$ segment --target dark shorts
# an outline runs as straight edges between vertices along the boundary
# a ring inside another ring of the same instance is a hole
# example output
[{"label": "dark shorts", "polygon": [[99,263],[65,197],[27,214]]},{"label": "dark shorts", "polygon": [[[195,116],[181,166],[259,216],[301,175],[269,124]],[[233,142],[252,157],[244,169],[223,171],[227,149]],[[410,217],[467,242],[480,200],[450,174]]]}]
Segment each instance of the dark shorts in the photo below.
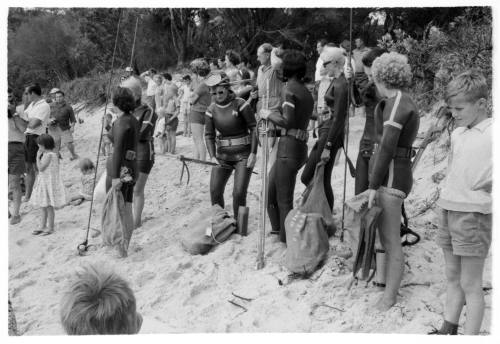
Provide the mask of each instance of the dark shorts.
[{"label": "dark shorts", "polygon": [[8,142],[8,174],[13,175],[21,175],[25,173],[25,152],[24,143],[18,142]]},{"label": "dark shorts", "polygon": [[191,110],[191,112],[189,114],[189,123],[193,123],[205,125],[205,112],[201,112],[193,110]]},{"label": "dark shorts", "polygon": [[[177,131],[178,126],[179,122],[179,120],[177,116],[175,119],[170,122],[171,123],[166,124],[166,129],[170,131]],[[166,118],[167,120],[171,118],[173,116],[169,114],[168,113]]]},{"label": "dark shorts", "polygon": [[154,160],[138,160],[137,163],[138,167],[138,171],[142,173],[149,174],[154,164]]},{"label": "dark shorts", "polygon": [[36,163],[36,159],[37,153],[39,148],[37,142],[38,135],[27,134],[26,136],[26,140],[24,144],[24,154],[25,162],[30,163]]}]

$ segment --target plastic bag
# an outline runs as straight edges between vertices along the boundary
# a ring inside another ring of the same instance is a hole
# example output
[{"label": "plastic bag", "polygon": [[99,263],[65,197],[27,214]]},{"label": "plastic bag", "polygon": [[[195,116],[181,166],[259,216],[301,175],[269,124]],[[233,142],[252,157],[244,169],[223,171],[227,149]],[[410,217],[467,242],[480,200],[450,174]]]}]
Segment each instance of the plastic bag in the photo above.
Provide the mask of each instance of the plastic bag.
[{"label": "plastic bag", "polygon": [[124,222],[125,210],[125,204],[123,196],[120,190],[115,186],[110,189],[108,193],[103,207],[103,211],[101,221],[103,244],[109,246],[120,246],[127,249],[131,235],[128,231]]}]

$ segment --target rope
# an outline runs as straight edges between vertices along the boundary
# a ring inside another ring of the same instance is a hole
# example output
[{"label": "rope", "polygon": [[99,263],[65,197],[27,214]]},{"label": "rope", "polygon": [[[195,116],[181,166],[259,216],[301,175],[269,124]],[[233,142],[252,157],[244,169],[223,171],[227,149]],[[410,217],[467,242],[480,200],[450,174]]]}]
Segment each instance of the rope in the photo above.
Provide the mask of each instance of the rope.
[{"label": "rope", "polygon": [[[348,82],[349,91],[347,93],[347,114],[345,142],[345,159],[344,170],[343,193],[342,209],[341,232],[340,241],[343,242],[344,240],[344,234],[345,226],[344,228],[345,212],[345,207],[344,207],[346,195],[346,181],[347,171],[348,157],[347,155],[348,151],[349,133],[349,129],[350,107],[351,107],[350,100],[350,92],[353,75],[352,75]],[[351,60],[352,48],[352,24],[353,10],[354,9],[350,8],[350,15],[349,42],[348,63],[352,70]]]},{"label": "rope", "polygon": [[136,21],[136,22],[134,34],[134,38],[132,48],[130,62],[129,66],[131,67],[132,65],[135,48],[136,38],[137,31],[138,25],[139,16],[138,18],[137,16]]},{"label": "rope", "polygon": [[[106,95],[106,100],[103,117],[105,116],[110,96],[110,92],[113,74],[114,68],[115,57],[117,48],[118,37],[119,33],[122,14],[123,10],[120,11],[120,12],[118,21],[114,47],[111,64],[111,70]],[[88,239],[91,221],[92,213],[94,198],[94,192],[92,192],[91,200],[88,219],[88,223],[86,232],[85,241],[81,244],[78,247],[79,254],[82,255],[82,253],[87,251],[89,247],[88,243]],[[95,188],[98,168],[101,149],[103,130],[104,130],[104,121],[101,121],[101,129],[98,148],[96,165],[94,174],[93,185],[93,191]]]}]

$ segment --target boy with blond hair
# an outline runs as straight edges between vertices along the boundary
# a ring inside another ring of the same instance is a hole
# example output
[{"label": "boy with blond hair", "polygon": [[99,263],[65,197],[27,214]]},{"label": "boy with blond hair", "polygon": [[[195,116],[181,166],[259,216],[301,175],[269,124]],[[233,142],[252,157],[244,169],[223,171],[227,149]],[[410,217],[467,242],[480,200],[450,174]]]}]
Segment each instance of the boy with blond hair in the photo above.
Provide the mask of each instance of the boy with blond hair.
[{"label": "boy with blond hair", "polygon": [[136,300],[133,292],[127,282],[112,271],[93,265],[83,267],[76,273],[75,278],[64,295],[61,304],[61,320],[63,328],[68,335],[127,334],[137,334],[142,327],[142,317],[136,310]]},{"label": "boy with blond hair", "polygon": [[460,316],[465,303],[467,309],[464,332],[465,335],[477,335],[480,331],[485,305],[482,287],[484,263],[491,243],[492,219],[492,200],[491,196],[492,186],[492,120],[489,116],[487,101],[489,90],[484,76],[477,71],[469,71],[459,75],[450,82],[446,90],[446,101],[455,121],[456,127],[451,136],[451,148],[446,179],[442,188],[438,204],[442,209],[442,223],[436,239],[438,245],[443,249],[447,282],[447,292],[444,310],[444,321],[440,330],[435,330],[430,334],[443,334],[456,335]]}]

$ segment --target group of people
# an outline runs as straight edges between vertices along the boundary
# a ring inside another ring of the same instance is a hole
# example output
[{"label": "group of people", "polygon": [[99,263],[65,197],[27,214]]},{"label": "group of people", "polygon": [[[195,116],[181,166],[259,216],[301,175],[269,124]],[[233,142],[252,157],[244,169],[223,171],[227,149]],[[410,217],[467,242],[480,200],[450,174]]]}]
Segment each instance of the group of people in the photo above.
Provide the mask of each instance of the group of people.
[{"label": "group of people", "polygon": [[[215,60],[197,59],[191,63],[193,78],[187,75],[182,78],[181,95],[170,74],[161,75],[152,69],[138,76],[131,72],[113,92],[112,101],[122,114],[108,127],[107,137],[113,145],[107,164],[107,191],[112,187],[120,188],[125,201],[124,223],[132,230],[141,225],[141,215],[144,204],[144,187],[154,163],[154,139],[157,125],[161,122],[174,140],[163,143],[171,153],[175,153],[175,137],[179,114],[189,121],[194,143],[194,159],[205,160],[207,150],[211,159],[216,159],[217,165],[212,168],[209,184],[211,203],[224,207],[224,189],[234,170],[233,203],[234,216],[238,217],[238,207],[246,205],[246,196],[258,152],[258,135],[268,128],[266,133],[275,143],[271,146],[267,209],[273,233],[286,244],[285,218],[292,208],[296,180],[299,170],[304,167],[300,180],[308,187],[320,160],[325,162],[324,187],[329,207],[333,210],[334,198],[331,181],[334,163],[344,146],[351,105],[363,107],[366,119],[356,164],[355,194],[366,193],[369,208],[376,204],[383,209],[378,228],[381,245],[385,251],[385,290],[376,307],[382,312],[395,305],[404,270],[404,258],[400,238],[401,208],[413,185],[412,165],[413,147],[418,132],[420,116],[412,95],[408,91],[412,81],[412,72],[406,56],[378,48],[365,48],[362,38],[357,38],[354,51],[319,40],[317,46],[319,56],[315,73],[316,89],[314,96],[305,85],[306,59],[303,53],[296,50],[277,48],[266,42],[257,48],[257,59],[260,64],[254,81],[251,71],[241,66],[238,54],[232,50],[227,51],[225,71],[221,71]],[[439,204],[443,209],[443,223],[438,234],[438,243],[443,249],[446,264],[447,294],[444,323],[438,334],[456,334],[458,320],[465,301],[467,305],[466,334],[478,334],[485,306],[482,290],[482,272],[491,241],[491,119],[487,108],[488,88],[484,77],[475,71],[468,71],[458,76],[447,86],[446,101],[458,128],[451,134],[452,150],[447,178],[443,187]],[[53,143],[40,127],[49,115],[50,107],[41,97],[40,87],[29,86],[26,91],[30,105],[25,111],[29,118],[25,147],[31,163],[38,162],[41,172],[59,161]],[[311,120],[317,121],[318,137],[310,152],[307,145]],[[147,82],[146,96],[142,97],[141,78]],[[15,115],[12,122],[17,129],[23,122]],[[43,154],[33,154],[35,144]],[[19,145],[12,144],[12,151],[20,151]],[[125,256],[130,236],[121,254]],[[9,176],[11,146],[9,142]]]},{"label": "group of people", "polygon": [[[77,122],[72,107],[65,102],[64,92],[59,89],[52,89],[47,98],[43,97],[40,85],[35,83],[27,86],[24,91],[21,104],[17,103],[15,95],[12,89],[8,88],[8,162],[9,190],[12,195],[12,206],[9,210],[10,224],[14,225],[22,220],[19,212],[22,201],[31,203],[42,208],[41,226],[32,233],[47,235],[54,231],[54,208],[67,204],[64,188],[59,173],[59,161],[62,157],[60,151],[63,145],[67,146],[71,155],[70,160],[78,159],[73,143],[73,131]],[[25,181],[25,191],[22,190],[22,181]]]}]

